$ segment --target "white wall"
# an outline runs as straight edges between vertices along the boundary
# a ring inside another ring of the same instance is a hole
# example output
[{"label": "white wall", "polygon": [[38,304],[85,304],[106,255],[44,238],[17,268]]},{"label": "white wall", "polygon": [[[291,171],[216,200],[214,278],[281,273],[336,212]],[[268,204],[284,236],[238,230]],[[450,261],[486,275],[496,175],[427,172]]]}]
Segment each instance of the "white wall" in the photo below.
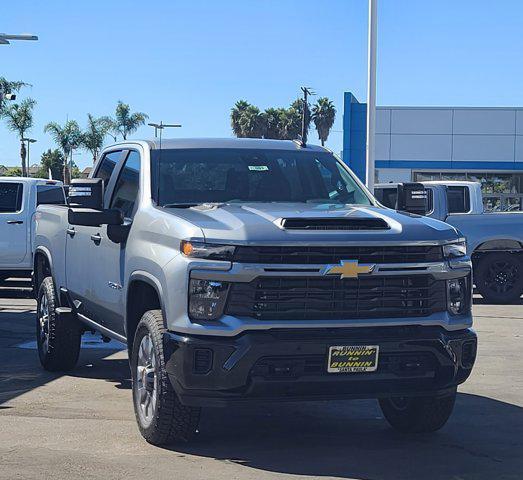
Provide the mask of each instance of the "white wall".
[{"label": "white wall", "polygon": [[415,169],[414,161],[456,161],[477,162],[480,169],[482,162],[523,162],[523,109],[512,108],[404,107],[378,107],[377,113],[376,142],[376,161],[412,161]]}]

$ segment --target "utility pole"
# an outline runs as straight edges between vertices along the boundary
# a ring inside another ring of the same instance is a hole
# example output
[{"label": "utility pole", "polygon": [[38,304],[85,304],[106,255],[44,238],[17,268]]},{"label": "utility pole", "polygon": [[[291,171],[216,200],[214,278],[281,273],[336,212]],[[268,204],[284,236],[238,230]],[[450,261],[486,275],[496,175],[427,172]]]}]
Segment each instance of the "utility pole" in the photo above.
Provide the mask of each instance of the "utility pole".
[{"label": "utility pole", "polygon": [[368,74],[367,97],[367,125],[366,152],[366,186],[373,194],[374,190],[375,170],[375,128],[376,106],[376,61],[377,39],[377,4],[378,0],[368,0],[369,9],[368,32]]},{"label": "utility pole", "polygon": [[303,98],[302,103],[303,101],[302,112],[302,121],[301,144],[302,147],[306,147],[307,140],[308,134],[309,114],[308,116],[309,111],[308,106],[308,96],[316,94],[308,87],[301,87],[303,94]]}]

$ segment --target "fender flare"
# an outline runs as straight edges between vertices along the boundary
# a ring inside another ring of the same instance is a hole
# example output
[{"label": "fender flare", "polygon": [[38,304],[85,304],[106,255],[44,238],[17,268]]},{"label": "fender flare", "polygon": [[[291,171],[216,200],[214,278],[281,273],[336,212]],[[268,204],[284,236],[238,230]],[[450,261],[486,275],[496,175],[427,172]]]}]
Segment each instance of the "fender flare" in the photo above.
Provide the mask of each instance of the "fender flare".
[{"label": "fender flare", "polygon": [[163,289],[161,282],[153,275],[145,271],[138,270],[133,272],[130,276],[127,284],[127,288],[125,294],[125,306],[126,310],[125,319],[125,326],[127,331],[127,305],[129,288],[134,281],[138,280],[148,284],[153,288],[154,288],[157,294],[160,301],[160,306],[164,319],[164,324],[166,321],[166,316],[164,300]]}]

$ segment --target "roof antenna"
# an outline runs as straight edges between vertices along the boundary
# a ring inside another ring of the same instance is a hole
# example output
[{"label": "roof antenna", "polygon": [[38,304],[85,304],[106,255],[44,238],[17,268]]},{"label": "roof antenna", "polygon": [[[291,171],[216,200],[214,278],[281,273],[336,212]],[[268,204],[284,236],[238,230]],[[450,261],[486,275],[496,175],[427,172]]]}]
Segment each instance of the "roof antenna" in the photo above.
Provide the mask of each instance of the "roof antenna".
[{"label": "roof antenna", "polygon": [[[159,153],[157,161],[157,175],[156,182],[157,180],[156,191],[156,197],[157,205],[160,206],[160,165],[162,146],[162,132],[164,128],[178,128],[182,126],[181,124],[163,124],[163,121],[160,121],[160,123],[148,123],[148,125],[154,128],[155,134],[155,138],[159,138]],[[159,135],[157,134],[159,130]]]},{"label": "roof antenna", "polygon": [[302,108],[302,124],[301,141],[300,146],[304,148],[307,146],[308,129],[310,118],[309,119],[308,96],[311,95],[315,95],[315,92],[309,87],[300,87],[303,93]]}]

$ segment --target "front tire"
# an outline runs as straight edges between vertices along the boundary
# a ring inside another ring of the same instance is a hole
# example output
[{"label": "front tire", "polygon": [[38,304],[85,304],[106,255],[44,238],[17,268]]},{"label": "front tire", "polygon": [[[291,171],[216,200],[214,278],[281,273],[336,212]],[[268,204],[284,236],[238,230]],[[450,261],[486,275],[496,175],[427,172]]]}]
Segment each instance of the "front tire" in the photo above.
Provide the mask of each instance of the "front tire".
[{"label": "front tire", "polygon": [[452,413],[456,397],[456,390],[450,394],[443,396],[413,397],[401,397],[380,399],[379,403],[384,416],[390,425],[395,429],[404,433],[424,433],[435,432],[444,426]]},{"label": "front tire", "polygon": [[42,282],[38,291],[37,306],[36,332],[38,352],[41,365],[48,371],[67,371],[74,368],[78,360],[81,343],[81,330],[79,322],[76,316],[58,316],[55,309],[58,305],[53,279],[47,276]]},{"label": "front tire", "polygon": [[131,354],[131,368],[133,380],[133,385],[132,389],[135,414],[139,429],[146,441],[154,445],[164,445],[179,441],[188,442],[195,433],[198,426],[201,409],[182,405],[179,400],[171,384],[166,371],[166,361],[163,348],[163,338],[165,331],[162,312],[158,310],[152,310],[145,313],[137,326]]},{"label": "front tire", "polygon": [[474,278],[477,289],[485,300],[490,303],[497,304],[509,304],[518,301],[523,292],[523,263],[519,255],[506,252],[493,252],[480,257],[477,263],[474,273]]}]

